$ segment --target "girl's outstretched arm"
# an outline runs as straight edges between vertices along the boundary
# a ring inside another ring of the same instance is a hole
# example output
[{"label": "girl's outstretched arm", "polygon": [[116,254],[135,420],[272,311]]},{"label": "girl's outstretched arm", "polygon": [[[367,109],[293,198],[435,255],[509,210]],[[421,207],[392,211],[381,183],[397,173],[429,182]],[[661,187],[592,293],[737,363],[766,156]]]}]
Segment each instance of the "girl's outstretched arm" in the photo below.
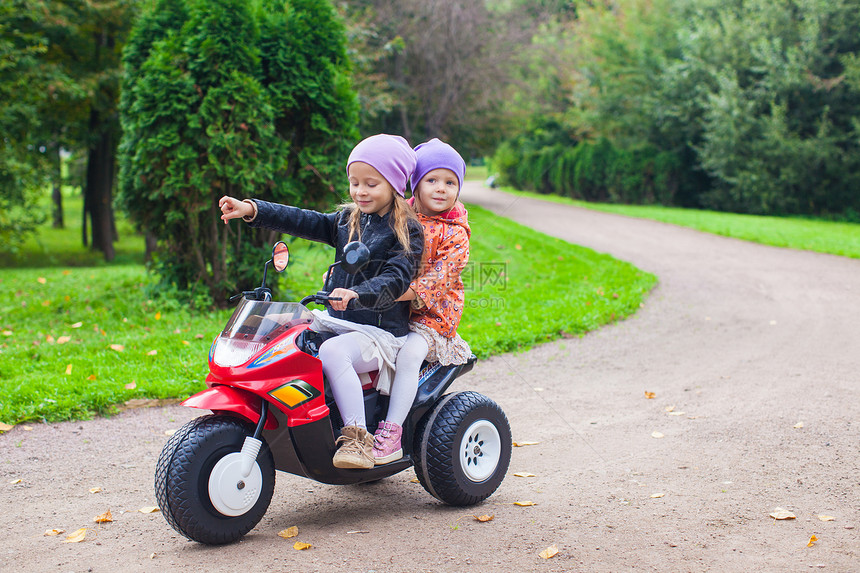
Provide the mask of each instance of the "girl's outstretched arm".
[{"label": "girl's outstretched arm", "polygon": [[254,199],[252,201],[257,209],[255,218],[247,222],[253,227],[267,228],[295,236],[336,246],[338,237],[338,222],[343,211],[325,214],[310,210]]}]

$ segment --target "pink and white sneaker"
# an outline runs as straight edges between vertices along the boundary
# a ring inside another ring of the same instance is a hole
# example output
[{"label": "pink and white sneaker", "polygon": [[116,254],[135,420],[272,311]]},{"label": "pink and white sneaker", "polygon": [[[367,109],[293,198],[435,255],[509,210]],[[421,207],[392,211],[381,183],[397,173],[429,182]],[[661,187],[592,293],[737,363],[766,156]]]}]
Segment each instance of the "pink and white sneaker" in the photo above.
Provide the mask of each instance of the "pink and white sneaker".
[{"label": "pink and white sneaker", "polygon": [[396,423],[384,421],[379,426],[375,433],[374,438],[373,455],[375,465],[383,465],[401,459],[403,455],[401,445],[402,427]]}]

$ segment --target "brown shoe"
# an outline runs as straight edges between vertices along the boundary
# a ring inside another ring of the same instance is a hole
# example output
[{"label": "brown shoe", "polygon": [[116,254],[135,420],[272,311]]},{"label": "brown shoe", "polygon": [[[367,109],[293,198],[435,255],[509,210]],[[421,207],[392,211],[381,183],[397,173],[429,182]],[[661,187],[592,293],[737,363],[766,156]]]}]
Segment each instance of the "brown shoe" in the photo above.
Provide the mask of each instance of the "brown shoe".
[{"label": "brown shoe", "polygon": [[366,429],[353,425],[342,427],[341,436],[335,441],[339,446],[332,460],[334,467],[345,469],[368,469],[374,467],[373,447],[374,437]]}]

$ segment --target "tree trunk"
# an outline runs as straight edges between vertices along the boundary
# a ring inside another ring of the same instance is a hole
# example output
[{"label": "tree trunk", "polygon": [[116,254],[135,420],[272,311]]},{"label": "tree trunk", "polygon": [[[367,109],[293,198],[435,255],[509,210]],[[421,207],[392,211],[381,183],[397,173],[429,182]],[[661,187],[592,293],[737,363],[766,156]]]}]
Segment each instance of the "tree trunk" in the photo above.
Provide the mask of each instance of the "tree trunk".
[{"label": "tree trunk", "polygon": [[98,249],[103,252],[106,261],[112,261],[115,256],[114,246],[115,228],[112,205],[112,191],[114,164],[114,146],[112,130],[104,127],[99,114],[96,110],[92,110],[90,120],[91,133],[97,133],[102,132],[89,150],[85,190],[86,197],[85,204],[89,211],[92,230],[92,249]]},{"label": "tree trunk", "polygon": [[54,171],[52,179],[53,224],[53,228],[58,229],[64,228],[64,219],[61,188],[62,180],[62,174],[60,152],[60,145],[56,143],[53,147],[54,157]]},{"label": "tree trunk", "polygon": [[157,239],[154,233],[147,231],[144,236],[145,240],[145,251],[144,262],[148,263],[152,261],[153,254],[154,254],[157,248]]}]

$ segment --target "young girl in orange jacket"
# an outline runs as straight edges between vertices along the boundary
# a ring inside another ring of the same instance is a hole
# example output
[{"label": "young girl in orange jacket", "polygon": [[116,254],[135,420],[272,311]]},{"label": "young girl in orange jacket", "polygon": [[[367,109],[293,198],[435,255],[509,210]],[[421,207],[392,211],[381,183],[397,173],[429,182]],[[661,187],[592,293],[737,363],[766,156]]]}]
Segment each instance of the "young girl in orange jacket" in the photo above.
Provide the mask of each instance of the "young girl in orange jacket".
[{"label": "young girl in orange jacket", "polygon": [[380,423],[374,437],[373,454],[377,466],[402,458],[402,425],[408,415],[417,392],[420,365],[425,360],[445,365],[466,363],[472,353],[469,346],[456,332],[464,308],[464,286],[460,275],[468,262],[470,231],[466,209],[458,200],[466,169],[465,162],[453,147],[435,138],[416,147],[417,164],[411,178],[413,196],[409,201],[424,229],[424,252],[419,275],[399,300],[411,300],[412,312],[407,339],[397,354],[394,379],[391,386],[389,408],[385,421]]}]

